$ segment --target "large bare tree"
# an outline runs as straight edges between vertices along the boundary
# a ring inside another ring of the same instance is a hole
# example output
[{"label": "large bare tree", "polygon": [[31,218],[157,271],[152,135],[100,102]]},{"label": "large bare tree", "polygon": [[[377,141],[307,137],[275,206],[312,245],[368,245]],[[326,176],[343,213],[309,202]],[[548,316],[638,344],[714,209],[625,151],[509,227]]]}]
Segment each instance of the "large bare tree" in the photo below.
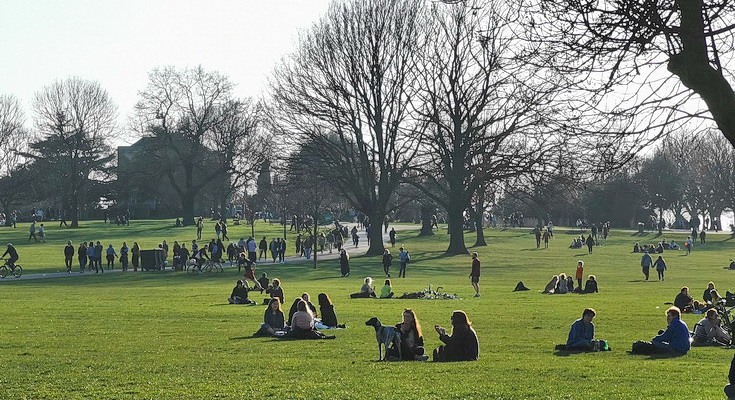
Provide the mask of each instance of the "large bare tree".
[{"label": "large bare tree", "polygon": [[31,175],[24,165],[25,158],[21,155],[28,151],[28,146],[32,138],[32,132],[25,128],[25,116],[20,101],[13,95],[1,94],[0,99],[0,204],[4,213],[9,217],[13,207],[19,203],[20,199],[31,179]]},{"label": "large bare tree", "polygon": [[[411,135],[417,125],[411,117],[416,61],[420,47],[420,27],[424,2],[420,0],[352,0],[332,3],[325,16],[300,38],[297,51],[287,57],[274,73],[270,88],[272,121],[281,134],[280,139],[295,147],[301,143],[313,143],[320,159],[324,164],[335,191],[346,198],[356,209],[365,213],[377,227],[383,220],[396,190],[415,153],[415,136]],[[367,254],[381,255],[384,249],[382,240],[372,240]]]},{"label": "large bare tree", "polygon": [[[421,78],[420,89],[414,101],[418,103],[418,111],[427,127],[420,135],[422,152],[414,167],[422,173],[420,179],[414,181],[434,201],[447,211],[450,239],[447,254],[467,253],[463,231],[464,215],[477,191],[484,185],[518,175],[538,172],[546,152],[561,144],[552,131],[558,125],[551,107],[555,105],[558,80],[538,78],[539,68],[526,64],[520,55],[527,46],[513,29],[521,28],[514,21],[514,9],[503,2],[469,0],[458,4],[433,6],[427,25],[427,46],[420,63]],[[484,203],[484,195],[476,199]]]},{"label": "large bare tree", "polygon": [[219,73],[206,71],[200,66],[195,68],[179,70],[172,67],[158,68],[150,72],[148,86],[140,94],[140,99],[136,106],[134,124],[155,139],[148,152],[158,169],[167,178],[176,194],[180,199],[185,224],[193,224],[195,201],[205,187],[218,180],[225,180],[224,188],[242,184],[235,178],[253,171],[264,158],[257,133],[259,118],[258,107],[250,100],[239,100],[234,98],[232,92],[233,85],[227,77]]},{"label": "large bare tree", "polygon": [[524,2],[528,7],[527,21],[535,31],[535,39],[548,45],[539,62],[556,67],[559,73],[568,77],[570,86],[584,89],[589,97],[592,113],[604,109],[606,118],[628,119],[627,131],[654,131],[662,134],[662,126],[697,118],[712,119],[730,143],[735,147],[735,94],[733,90],[732,59],[733,55],[732,36],[735,25],[735,3],[728,0],[646,0],[630,1],[608,0],[532,0]]},{"label": "large bare tree", "polygon": [[27,156],[34,158],[35,162],[51,177],[50,182],[57,185],[62,205],[62,212],[66,212],[73,228],[78,226],[81,205],[86,202],[86,194],[113,158],[109,142],[115,134],[117,109],[107,92],[96,82],[74,77],[57,81],[36,93],[33,102],[34,120],[38,131],[41,135],[40,139],[32,144]]}]

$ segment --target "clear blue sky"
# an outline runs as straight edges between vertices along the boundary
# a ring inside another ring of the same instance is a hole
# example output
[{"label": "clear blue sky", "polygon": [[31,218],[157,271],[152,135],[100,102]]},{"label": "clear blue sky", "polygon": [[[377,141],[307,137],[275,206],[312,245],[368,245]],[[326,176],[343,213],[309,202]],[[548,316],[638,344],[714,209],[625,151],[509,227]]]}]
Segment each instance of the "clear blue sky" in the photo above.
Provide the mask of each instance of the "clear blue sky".
[{"label": "clear blue sky", "polygon": [[257,96],[262,92],[266,78],[280,58],[293,50],[299,30],[309,28],[327,9],[329,0],[115,0],[0,0],[0,93],[15,94],[26,106],[28,124],[31,120],[30,103],[34,93],[55,80],[73,76],[99,81],[118,106],[122,125],[137,99],[137,92],[146,86],[148,72],[158,66],[170,65],[181,67],[201,65],[206,69],[219,71],[229,76],[237,85],[236,96]]}]

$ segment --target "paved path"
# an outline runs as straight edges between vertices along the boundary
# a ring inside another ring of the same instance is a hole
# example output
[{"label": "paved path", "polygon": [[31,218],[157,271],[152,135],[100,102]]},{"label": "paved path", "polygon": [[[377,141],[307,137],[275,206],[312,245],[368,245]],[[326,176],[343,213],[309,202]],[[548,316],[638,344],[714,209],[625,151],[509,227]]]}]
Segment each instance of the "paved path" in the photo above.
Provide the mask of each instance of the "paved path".
[{"label": "paved path", "polygon": [[[75,263],[72,273],[62,272],[34,274],[25,274],[18,278],[14,278],[10,274],[4,279],[0,279],[0,284],[14,281],[52,278],[77,277],[95,275],[95,273],[86,272],[82,274],[78,272],[78,264]],[[351,238],[347,238],[345,248],[350,255],[361,255],[365,253],[368,248],[366,235],[364,229],[358,232],[360,239],[358,247],[353,246]],[[312,263],[312,260],[307,260],[303,257],[293,255],[291,256],[286,256],[284,260],[286,264],[308,263]],[[335,248],[331,254],[327,250],[323,253],[318,253],[318,261],[338,259],[339,254]],[[390,225],[389,228],[394,227],[396,231],[420,229],[420,225]],[[120,268],[113,270],[105,270],[104,274],[110,274],[124,273]],[[295,252],[295,248],[291,239],[289,241],[289,248],[287,252]],[[235,268],[236,265],[230,267],[229,262],[225,261],[222,264],[224,268]],[[385,243],[389,243],[389,238],[387,233],[383,233],[383,239]],[[357,223],[342,223],[342,225],[348,226],[350,230]],[[274,263],[269,261],[264,261],[260,264],[264,266]],[[133,273],[131,268],[126,273]],[[169,269],[168,272],[174,272]]]}]

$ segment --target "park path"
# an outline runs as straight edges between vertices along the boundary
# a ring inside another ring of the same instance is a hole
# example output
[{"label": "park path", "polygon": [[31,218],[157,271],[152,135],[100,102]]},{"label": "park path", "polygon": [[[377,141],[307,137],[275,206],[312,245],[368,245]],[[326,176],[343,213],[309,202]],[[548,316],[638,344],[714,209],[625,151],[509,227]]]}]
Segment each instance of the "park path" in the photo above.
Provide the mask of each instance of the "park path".
[{"label": "park path", "polygon": [[[7,282],[23,280],[30,280],[56,278],[68,278],[95,275],[94,273],[88,273],[80,274],[78,271],[78,264],[75,264],[72,273],[63,272],[30,274],[25,274],[18,278],[14,278],[10,275],[4,279],[0,279],[0,284]],[[345,248],[350,255],[364,255],[368,248],[366,234],[363,228],[358,233],[360,240],[357,247],[353,246],[351,238],[347,238]],[[308,263],[312,263],[312,260],[308,260],[304,257],[293,255],[284,258],[285,263],[289,264]],[[333,260],[338,258],[339,254],[335,248],[331,254],[327,251],[318,254],[318,261],[329,260]],[[390,225],[389,229],[394,227],[397,232],[407,230],[420,229],[420,225],[412,225]],[[105,270],[104,274],[112,273],[110,274],[124,273],[120,268],[113,270]],[[235,268],[237,265],[230,266],[228,261],[222,262],[224,269]],[[343,225],[346,226],[351,230],[356,223],[339,222]],[[384,243],[389,243],[389,236],[381,230]],[[286,252],[295,252],[295,246],[289,242],[290,247]],[[267,265],[272,264],[270,261],[264,261],[261,265]],[[167,272],[175,272],[168,268]],[[131,273],[133,272],[130,268],[127,272]]]}]

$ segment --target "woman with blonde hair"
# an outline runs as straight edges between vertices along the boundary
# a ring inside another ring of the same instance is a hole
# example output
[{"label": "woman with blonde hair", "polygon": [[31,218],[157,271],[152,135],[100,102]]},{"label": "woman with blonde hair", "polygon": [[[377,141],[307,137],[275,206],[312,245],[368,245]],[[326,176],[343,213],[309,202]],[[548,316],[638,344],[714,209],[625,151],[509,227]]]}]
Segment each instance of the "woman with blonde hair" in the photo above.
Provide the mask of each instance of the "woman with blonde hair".
[{"label": "woman with blonde hair", "polygon": [[414,311],[407,307],[403,312],[403,321],[395,325],[401,336],[400,353],[398,348],[394,344],[388,350],[388,359],[394,361],[402,360],[407,361],[411,360],[424,361],[428,360],[428,356],[424,355],[424,340],[420,323]]}]

